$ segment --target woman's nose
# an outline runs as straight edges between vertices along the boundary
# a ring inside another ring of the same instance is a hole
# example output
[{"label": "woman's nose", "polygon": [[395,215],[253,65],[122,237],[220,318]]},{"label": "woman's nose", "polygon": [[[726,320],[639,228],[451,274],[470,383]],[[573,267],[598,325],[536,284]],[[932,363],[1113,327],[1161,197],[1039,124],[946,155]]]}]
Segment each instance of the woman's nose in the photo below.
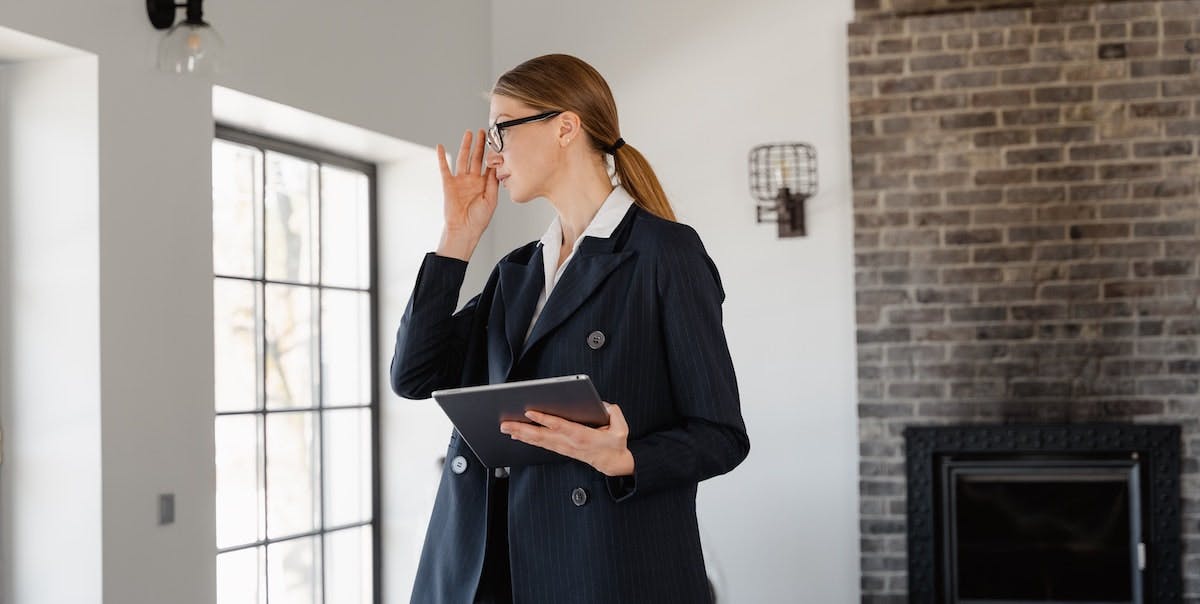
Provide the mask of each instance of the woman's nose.
[{"label": "woman's nose", "polygon": [[494,152],[489,146],[485,152],[485,165],[489,167],[496,167],[503,163],[503,157],[501,154]]}]

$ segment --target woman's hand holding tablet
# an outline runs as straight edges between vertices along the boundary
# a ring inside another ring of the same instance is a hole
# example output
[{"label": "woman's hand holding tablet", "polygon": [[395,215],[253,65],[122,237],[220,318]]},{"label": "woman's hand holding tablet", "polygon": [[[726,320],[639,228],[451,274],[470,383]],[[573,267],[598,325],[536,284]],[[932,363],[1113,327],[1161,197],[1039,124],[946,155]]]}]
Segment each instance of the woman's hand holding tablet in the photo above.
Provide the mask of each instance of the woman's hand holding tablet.
[{"label": "woman's hand holding tablet", "polygon": [[618,405],[603,402],[610,417],[609,425],[595,428],[552,415],[531,410],[524,413],[534,424],[517,421],[506,421],[501,423],[500,432],[510,435],[513,439],[543,448],[588,464],[607,476],[622,476],[634,474],[634,459],[627,447],[628,425]]},{"label": "woman's hand holding tablet", "polygon": [[492,468],[562,462],[564,456],[580,460],[606,473],[619,471],[627,466],[632,470],[632,458],[625,446],[629,429],[619,407],[602,402],[588,375],[579,374],[558,377],[434,391],[432,395],[453,423],[466,442],[485,466]]}]

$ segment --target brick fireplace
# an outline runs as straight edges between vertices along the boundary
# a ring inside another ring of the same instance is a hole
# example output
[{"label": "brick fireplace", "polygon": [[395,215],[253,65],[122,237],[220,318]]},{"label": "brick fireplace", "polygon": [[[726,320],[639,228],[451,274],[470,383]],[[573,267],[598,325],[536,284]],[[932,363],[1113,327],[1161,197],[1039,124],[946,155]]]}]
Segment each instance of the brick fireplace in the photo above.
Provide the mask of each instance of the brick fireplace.
[{"label": "brick fireplace", "polygon": [[849,26],[849,81],[854,191],[859,399],[861,565],[863,602],[907,602],[906,496],[903,431],[911,425],[1109,422],[1182,426],[1182,557],[1184,601],[1200,601],[1200,229],[1200,1],[1039,3],[944,0],[856,0],[857,20]]}]

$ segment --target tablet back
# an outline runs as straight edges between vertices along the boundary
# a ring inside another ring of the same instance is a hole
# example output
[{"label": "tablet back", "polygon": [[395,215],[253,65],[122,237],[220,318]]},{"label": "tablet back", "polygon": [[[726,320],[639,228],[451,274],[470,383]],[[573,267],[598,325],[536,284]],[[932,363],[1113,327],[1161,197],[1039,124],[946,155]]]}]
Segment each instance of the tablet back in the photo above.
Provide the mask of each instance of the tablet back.
[{"label": "tablet back", "polygon": [[488,468],[544,464],[562,461],[566,458],[554,452],[518,441],[499,431],[500,422],[509,420],[534,423],[523,415],[528,410],[535,410],[594,427],[608,425],[608,415],[589,377],[583,374],[434,391],[432,395],[481,462]]}]

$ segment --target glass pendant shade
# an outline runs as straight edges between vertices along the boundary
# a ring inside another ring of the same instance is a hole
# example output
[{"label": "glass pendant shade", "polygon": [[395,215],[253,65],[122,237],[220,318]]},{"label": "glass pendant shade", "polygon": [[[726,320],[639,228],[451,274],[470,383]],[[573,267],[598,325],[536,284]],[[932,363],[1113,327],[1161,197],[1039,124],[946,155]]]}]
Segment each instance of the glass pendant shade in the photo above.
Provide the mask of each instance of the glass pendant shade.
[{"label": "glass pendant shade", "polygon": [[184,21],[172,27],[159,43],[158,54],[158,68],[163,71],[175,73],[209,75],[220,72],[222,68],[221,62],[223,58],[224,44],[221,38],[213,28],[206,23],[196,23],[189,21]]}]

